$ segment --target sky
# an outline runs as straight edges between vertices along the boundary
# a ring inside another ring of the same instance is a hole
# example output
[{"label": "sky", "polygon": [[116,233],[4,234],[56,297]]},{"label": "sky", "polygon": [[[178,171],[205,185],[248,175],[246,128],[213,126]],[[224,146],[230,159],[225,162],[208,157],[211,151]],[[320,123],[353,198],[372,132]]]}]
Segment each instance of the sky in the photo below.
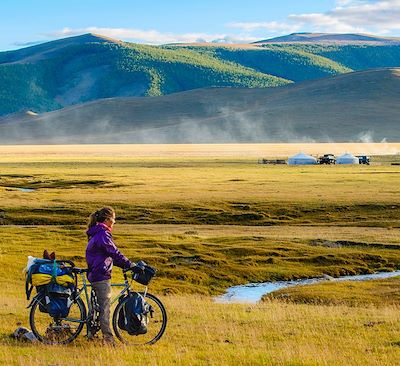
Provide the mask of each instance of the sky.
[{"label": "sky", "polygon": [[209,42],[246,43],[297,32],[360,33],[389,36],[400,36],[400,0],[282,0],[278,1],[258,0],[112,0],[0,0],[0,51],[16,49],[52,40],[92,32],[125,41],[150,44],[162,44],[180,42]]}]

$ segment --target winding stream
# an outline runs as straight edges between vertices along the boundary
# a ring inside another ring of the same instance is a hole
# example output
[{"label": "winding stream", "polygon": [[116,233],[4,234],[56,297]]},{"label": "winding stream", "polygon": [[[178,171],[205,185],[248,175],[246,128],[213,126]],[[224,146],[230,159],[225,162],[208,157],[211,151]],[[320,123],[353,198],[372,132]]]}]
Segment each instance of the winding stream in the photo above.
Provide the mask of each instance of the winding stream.
[{"label": "winding stream", "polygon": [[396,271],[390,272],[382,272],[371,274],[348,276],[346,276],[335,278],[328,276],[317,278],[297,280],[259,283],[252,283],[245,285],[235,286],[228,288],[225,294],[215,298],[215,301],[225,303],[255,303],[261,299],[263,295],[273,292],[277,290],[294,286],[313,284],[325,281],[362,281],[387,278],[400,276],[400,270]]},{"label": "winding stream", "polygon": [[34,192],[35,190],[36,189],[28,188],[15,188],[18,190],[22,192],[28,193],[30,192]]}]

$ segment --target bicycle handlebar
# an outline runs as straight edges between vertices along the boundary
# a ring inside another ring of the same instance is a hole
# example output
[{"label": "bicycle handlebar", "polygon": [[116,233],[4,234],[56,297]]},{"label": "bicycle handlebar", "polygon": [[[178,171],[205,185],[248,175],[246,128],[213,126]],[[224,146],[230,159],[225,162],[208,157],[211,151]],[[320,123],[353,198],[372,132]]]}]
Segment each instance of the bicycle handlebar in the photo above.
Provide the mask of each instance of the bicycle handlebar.
[{"label": "bicycle handlebar", "polygon": [[[56,260],[56,263],[65,264],[65,263],[69,264],[72,268],[72,271],[75,273],[86,273],[90,270],[87,268],[79,268],[75,266],[74,262],[73,262],[69,260]],[[122,269],[123,274],[125,274],[130,271],[133,271],[135,266],[136,266],[136,263],[132,262],[132,266],[128,268]]]}]

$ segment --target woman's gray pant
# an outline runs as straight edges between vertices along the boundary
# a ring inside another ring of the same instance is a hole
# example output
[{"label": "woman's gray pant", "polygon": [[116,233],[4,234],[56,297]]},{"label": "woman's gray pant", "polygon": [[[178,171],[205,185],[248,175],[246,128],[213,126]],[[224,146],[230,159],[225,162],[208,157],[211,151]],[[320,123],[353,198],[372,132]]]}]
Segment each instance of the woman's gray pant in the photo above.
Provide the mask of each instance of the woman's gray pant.
[{"label": "woman's gray pant", "polygon": [[111,280],[103,280],[105,281],[93,282],[92,287],[95,291],[100,310],[99,318],[100,322],[100,326],[103,336],[105,340],[113,340],[113,334],[110,327],[110,310],[111,288]]}]

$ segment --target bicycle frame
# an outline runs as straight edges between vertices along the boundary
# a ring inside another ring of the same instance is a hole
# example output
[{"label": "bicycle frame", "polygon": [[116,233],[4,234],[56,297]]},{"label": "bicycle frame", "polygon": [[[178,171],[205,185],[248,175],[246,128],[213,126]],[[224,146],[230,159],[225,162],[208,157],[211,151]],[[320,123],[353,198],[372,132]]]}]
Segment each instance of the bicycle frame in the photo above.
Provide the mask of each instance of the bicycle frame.
[{"label": "bicycle frame", "polygon": [[[109,284],[113,288],[118,288],[117,295],[110,298],[110,305],[115,304],[112,316],[112,324],[115,336],[123,343],[136,345],[153,344],[159,340],[165,331],[167,320],[167,314],[164,305],[157,297],[147,292],[147,285],[151,279],[138,279],[131,267],[122,271],[124,280],[120,282]],[[75,267],[71,261],[71,271],[74,275],[75,284],[74,289],[67,302],[70,307],[70,314],[63,318],[50,316],[53,320],[48,324],[48,318],[36,317],[36,312],[48,313],[47,309],[43,310],[43,306],[47,306],[47,296],[51,299],[51,294],[46,292],[46,288],[42,289],[35,295],[30,304],[31,309],[29,319],[32,330],[36,337],[42,342],[52,344],[67,344],[73,341],[82,331],[85,326],[87,330],[86,337],[93,339],[97,332],[101,330],[99,316],[100,308],[92,285],[87,279],[88,270]],[[156,316],[150,333],[138,342],[136,338],[132,341],[128,335],[147,334],[148,319],[143,331],[138,329],[137,334],[132,332],[122,333],[127,330],[120,323],[121,313],[131,296],[142,296],[147,304],[148,310],[144,316],[148,315],[152,318],[156,311]],[[132,287],[135,280],[144,291]]]},{"label": "bicycle frame", "polygon": [[[85,296],[88,311],[87,314],[86,319],[83,320],[70,318],[65,318],[65,320],[73,322],[82,323],[86,323],[87,327],[89,326],[89,322],[91,319],[95,310],[92,307],[92,302],[91,304],[88,288],[93,286],[87,281],[85,273],[79,273],[81,277],[82,287],[76,290],[76,295],[75,293],[74,300],[80,298],[83,291]],[[115,303],[119,299],[127,292],[131,289],[131,285],[129,281],[126,273],[124,273],[124,283],[119,283],[111,284],[111,287],[123,287],[119,294],[110,301],[111,305]],[[147,285],[145,288],[144,294],[148,293],[147,292]]]}]

